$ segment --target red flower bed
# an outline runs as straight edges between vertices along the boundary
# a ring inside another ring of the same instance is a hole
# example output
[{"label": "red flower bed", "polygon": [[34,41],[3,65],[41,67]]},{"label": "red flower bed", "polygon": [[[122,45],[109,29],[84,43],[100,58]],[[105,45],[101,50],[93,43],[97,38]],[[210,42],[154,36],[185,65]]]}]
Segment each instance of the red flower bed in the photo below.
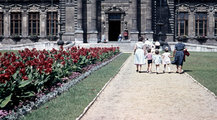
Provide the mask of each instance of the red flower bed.
[{"label": "red flower bed", "polygon": [[[69,76],[73,76],[78,75],[86,70],[87,65],[95,64],[98,61],[102,61],[111,57],[120,52],[118,47],[102,48],[99,47],[95,48],[88,48],[90,49],[85,48],[73,47],[64,51],[62,47],[59,50],[53,49],[50,51],[42,50],[44,51],[38,51],[35,49],[31,50],[27,49],[20,51],[16,54],[12,52],[4,53],[5,54],[0,53],[0,108],[1,108],[0,112],[5,114],[5,110],[7,111],[12,109],[22,103],[28,100],[34,100],[38,95],[44,91],[49,90],[53,88],[53,86],[57,86],[61,85],[61,83],[65,82],[63,78]],[[4,115],[0,114],[0,118]]]}]

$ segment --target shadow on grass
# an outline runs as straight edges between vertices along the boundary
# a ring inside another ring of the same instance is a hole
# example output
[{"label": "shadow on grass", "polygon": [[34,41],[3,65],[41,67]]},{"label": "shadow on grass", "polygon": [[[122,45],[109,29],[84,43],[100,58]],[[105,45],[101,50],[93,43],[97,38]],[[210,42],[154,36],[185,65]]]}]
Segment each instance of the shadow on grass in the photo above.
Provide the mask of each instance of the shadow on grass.
[{"label": "shadow on grass", "polygon": [[184,70],[184,72],[193,72],[193,70]]}]

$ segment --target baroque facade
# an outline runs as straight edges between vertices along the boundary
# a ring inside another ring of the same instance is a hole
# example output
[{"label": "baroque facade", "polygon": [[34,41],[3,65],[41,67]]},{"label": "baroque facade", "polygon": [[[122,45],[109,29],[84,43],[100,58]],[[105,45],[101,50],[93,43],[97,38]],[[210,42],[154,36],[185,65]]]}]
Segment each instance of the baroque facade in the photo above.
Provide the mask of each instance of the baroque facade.
[{"label": "baroque facade", "polygon": [[217,31],[217,2],[214,0],[138,0],[33,0],[35,1],[27,0],[0,0],[0,42],[4,44],[13,44],[26,43],[51,40],[56,41],[59,39],[61,34],[64,41],[72,41],[88,43],[92,43],[103,42],[104,37],[108,42],[113,41],[117,41],[119,33],[123,35],[123,42],[135,42],[138,40],[138,36],[142,36],[149,40],[171,42],[177,41],[177,39],[183,39],[185,42],[199,44],[212,44],[217,45],[216,41]]}]

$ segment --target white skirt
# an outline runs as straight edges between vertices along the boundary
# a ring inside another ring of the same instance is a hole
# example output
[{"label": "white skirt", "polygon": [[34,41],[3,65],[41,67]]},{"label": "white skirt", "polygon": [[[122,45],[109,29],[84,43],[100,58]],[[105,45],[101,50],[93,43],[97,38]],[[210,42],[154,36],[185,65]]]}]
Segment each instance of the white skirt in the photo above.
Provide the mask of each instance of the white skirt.
[{"label": "white skirt", "polygon": [[137,49],[135,53],[134,60],[134,64],[140,64],[141,65],[146,64],[145,55],[144,54],[144,50],[142,49]]}]

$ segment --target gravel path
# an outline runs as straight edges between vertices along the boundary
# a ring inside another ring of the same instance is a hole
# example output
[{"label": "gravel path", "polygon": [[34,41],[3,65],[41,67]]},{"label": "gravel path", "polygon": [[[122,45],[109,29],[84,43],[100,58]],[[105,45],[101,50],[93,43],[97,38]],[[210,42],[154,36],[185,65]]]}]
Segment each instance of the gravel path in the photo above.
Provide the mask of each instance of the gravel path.
[{"label": "gravel path", "polygon": [[[190,77],[186,74],[169,73],[159,74],[139,73],[135,72],[136,68],[133,64],[133,54],[126,62],[118,74],[106,88],[87,112],[82,118],[82,120],[217,120],[217,99],[211,93],[207,91]],[[144,66],[142,70],[146,70],[146,66]],[[174,66],[173,67],[172,71],[175,71]]]}]

